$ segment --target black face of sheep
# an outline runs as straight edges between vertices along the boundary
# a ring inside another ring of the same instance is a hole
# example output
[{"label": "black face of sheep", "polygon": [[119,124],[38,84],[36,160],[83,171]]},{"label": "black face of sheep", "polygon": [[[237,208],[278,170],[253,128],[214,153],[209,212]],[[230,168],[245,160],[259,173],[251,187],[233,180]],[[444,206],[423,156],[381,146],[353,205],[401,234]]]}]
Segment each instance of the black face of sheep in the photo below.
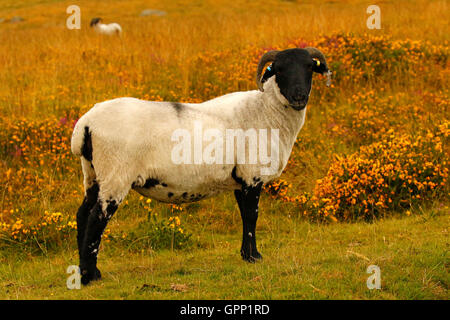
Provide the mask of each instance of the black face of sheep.
[{"label": "black face of sheep", "polygon": [[90,23],[90,27],[92,27],[99,23],[100,21],[101,23],[101,18],[93,18]]},{"label": "black face of sheep", "polygon": [[[263,83],[275,74],[275,80],[279,88],[281,93],[288,102],[289,106],[297,110],[301,110],[305,108],[308,101],[312,83],[312,76],[313,72],[321,73],[328,75],[329,71],[323,54],[318,50],[314,48],[310,48],[300,49],[296,48],[282,51],[271,51],[267,53],[262,57],[258,67],[258,72],[257,79],[260,90],[263,91]],[[258,80],[265,64],[271,61],[274,61],[266,70],[261,80]]]}]

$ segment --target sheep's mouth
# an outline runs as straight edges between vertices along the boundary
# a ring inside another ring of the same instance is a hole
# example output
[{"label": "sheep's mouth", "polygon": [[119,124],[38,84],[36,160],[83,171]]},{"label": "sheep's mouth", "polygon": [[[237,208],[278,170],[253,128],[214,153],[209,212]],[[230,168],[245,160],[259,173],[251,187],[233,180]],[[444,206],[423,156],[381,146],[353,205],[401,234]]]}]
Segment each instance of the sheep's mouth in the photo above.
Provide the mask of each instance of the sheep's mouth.
[{"label": "sheep's mouth", "polygon": [[301,110],[305,109],[306,105],[306,103],[304,104],[289,104],[289,107],[291,107],[295,110],[297,111],[301,111]]}]

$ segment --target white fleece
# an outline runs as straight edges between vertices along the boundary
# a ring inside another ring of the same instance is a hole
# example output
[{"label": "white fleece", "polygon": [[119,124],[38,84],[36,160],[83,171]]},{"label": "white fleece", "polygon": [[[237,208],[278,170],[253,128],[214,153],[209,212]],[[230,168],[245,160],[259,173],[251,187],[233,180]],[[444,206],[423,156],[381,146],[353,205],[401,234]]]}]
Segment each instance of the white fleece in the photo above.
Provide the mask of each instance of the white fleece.
[{"label": "white fleece", "polygon": [[100,22],[93,26],[94,30],[98,33],[108,35],[121,34],[122,30],[121,26],[117,23],[104,24]]},{"label": "white fleece", "polygon": [[[265,183],[279,177],[286,165],[296,138],[305,121],[306,108],[301,111],[297,111],[290,107],[286,107],[288,101],[281,95],[274,76],[264,83],[264,93],[257,90],[231,93],[199,104],[184,104],[177,110],[171,102],[158,102],[146,101],[133,98],[120,98],[98,103],[78,120],[72,136],[72,152],[82,158],[85,188],[90,187],[94,178],[100,185],[100,200],[113,199],[120,203],[128,193],[133,183],[135,190],[144,195],[165,202],[189,202],[192,197],[205,198],[229,190],[237,189],[241,187],[232,177],[233,168],[236,167],[236,175],[248,185],[255,185],[255,178]],[[205,164],[174,164],[171,158],[171,152],[175,143],[171,138],[174,131],[181,128],[188,130],[193,135],[194,121],[200,121],[204,131],[211,128],[223,131],[227,129],[256,129],[279,130],[279,168],[271,175],[261,175],[261,164]],[[81,149],[86,125],[91,133],[93,155],[92,168],[88,161],[81,156]],[[160,184],[150,188],[141,188],[149,177],[158,180]]]}]

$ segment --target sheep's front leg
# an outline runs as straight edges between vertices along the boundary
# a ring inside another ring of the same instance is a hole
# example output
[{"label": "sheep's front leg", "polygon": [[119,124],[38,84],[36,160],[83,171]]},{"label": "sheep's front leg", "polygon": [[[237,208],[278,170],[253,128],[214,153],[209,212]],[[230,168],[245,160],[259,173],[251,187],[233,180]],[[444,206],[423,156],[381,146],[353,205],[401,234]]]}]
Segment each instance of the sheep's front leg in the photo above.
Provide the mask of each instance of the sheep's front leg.
[{"label": "sheep's front leg", "polygon": [[97,257],[102,234],[109,220],[117,209],[118,204],[115,200],[108,202],[106,209],[102,209],[101,201],[98,201],[91,210],[87,219],[83,243],[80,252],[80,261],[81,281],[83,284],[87,284],[93,280],[101,279],[101,274],[97,267]]},{"label": "sheep's front leg", "polygon": [[244,260],[251,262],[262,259],[261,254],[257,251],[255,230],[258,216],[258,209],[259,199],[262,187],[262,183],[255,186],[243,186],[241,190],[235,190],[235,195],[241,214],[243,225],[243,236],[241,250],[241,255]]}]

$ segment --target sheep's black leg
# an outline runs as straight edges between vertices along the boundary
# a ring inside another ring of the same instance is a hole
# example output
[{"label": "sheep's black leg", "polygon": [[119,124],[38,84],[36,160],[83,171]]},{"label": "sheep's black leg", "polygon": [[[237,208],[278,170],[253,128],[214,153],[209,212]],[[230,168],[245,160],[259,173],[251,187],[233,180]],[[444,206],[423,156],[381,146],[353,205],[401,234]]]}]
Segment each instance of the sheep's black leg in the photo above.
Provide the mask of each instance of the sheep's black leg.
[{"label": "sheep's black leg", "polygon": [[241,255],[243,259],[249,262],[254,262],[262,258],[261,254],[257,251],[255,231],[258,214],[258,209],[259,199],[262,187],[262,183],[260,183],[255,186],[248,186],[243,183],[242,190],[235,190],[235,196],[240,210],[243,223],[243,236],[241,250]]},{"label": "sheep's black leg", "polygon": [[86,194],[84,198],[83,202],[79,208],[77,214],[77,239],[79,254],[81,254],[84,238],[87,221],[90,212],[92,208],[93,208],[97,201],[99,188],[97,183],[94,180],[94,184],[86,190]]},{"label": "sheep's black leg", "polygon": [[107,223],[117,209],[118,204],[115,200],[109,201],[105,213],[102,209],[101,201],[99,200],[91,210],[87,219],[83,243],[80,252],[80,261],[81,281],[83,284],[87,284],[92,280],[101,279],[101,274],[96,265],[97,263],[97,256],[102,235]]}]

